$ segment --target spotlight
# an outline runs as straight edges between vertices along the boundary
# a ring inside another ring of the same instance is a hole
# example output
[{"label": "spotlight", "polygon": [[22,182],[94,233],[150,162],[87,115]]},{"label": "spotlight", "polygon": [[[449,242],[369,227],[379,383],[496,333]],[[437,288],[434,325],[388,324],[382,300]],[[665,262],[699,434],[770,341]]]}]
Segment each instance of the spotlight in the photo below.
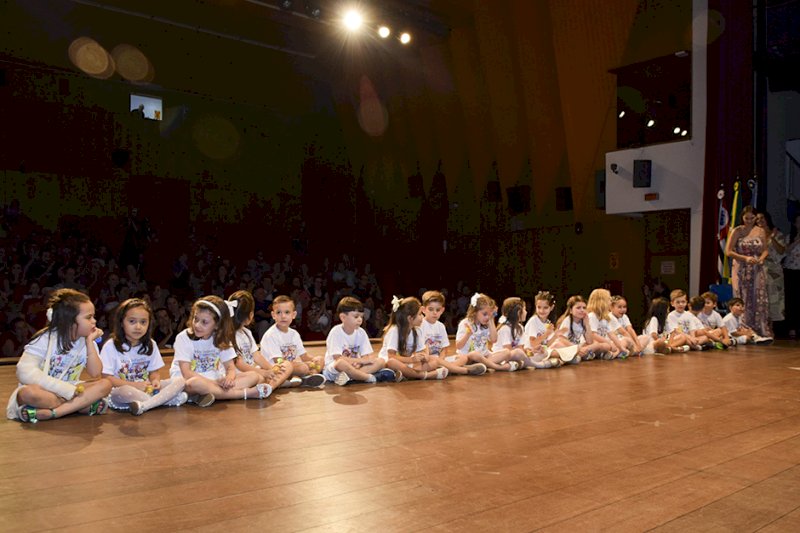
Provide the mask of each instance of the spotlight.
[{"label": "spotlight", "polygon": [[650,119],[647,123],[647,127],[653,127],[655,123],[656,122],[652,119]]},{"label": "spotlight", "polygon": [[673,130],[673,133],[677,135],[678,134],[681,132],[681,128],[676,126]]},{"label": "spotlight", "polygon": [[290,10],[292,8],[293,4],[293,0],[281,0],[279,3],[279,7],[282,9],[286,10]]},{"label": "spotlight", "polygon": [[411,36],[408,32],[403,32],[400,36],[400,41],[403,45],[408,44],[411,40]]},{"label": "spotlight", "polygon": [[305,4],[305,9],[309,16],[315,19],[319,19],[321,15],[321,10],[319,6],[309,3]]},{"label": "spotlight", "polygon": [[623,110],[619,112],[618,117],[619,118],[623,118],[625,115],[625,111]]},{"label": "spotlight", "polygon": [[360,13],[354,10],[350,10],[344,15],[343,22],[346,28],[352,31],[358,30],[362,23],[363,19]]},{"label": "spotlight", "polygon": [[389,37],[391,33],[391,30],[386,26],[381,26],[378,30],[378,34],[381,38],[385,38],[384,39]]},{"label": "spotlight", "polygon": [[688,131],[684,129],[684,130],[681,131],[681,136],[684,137],[688,134]]}]

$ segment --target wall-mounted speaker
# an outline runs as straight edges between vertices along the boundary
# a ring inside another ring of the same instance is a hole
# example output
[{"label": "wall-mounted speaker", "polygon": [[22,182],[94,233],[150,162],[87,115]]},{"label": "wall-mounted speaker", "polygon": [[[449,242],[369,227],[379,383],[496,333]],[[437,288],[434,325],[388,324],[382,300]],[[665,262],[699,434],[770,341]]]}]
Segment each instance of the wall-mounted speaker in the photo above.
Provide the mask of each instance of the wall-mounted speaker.
[{"label": "wall-mounted speaker", "polygon": [[633,187],[638,188],[647,188],[651,186],[652,160],[634,160],[633,177]]},{"label": "wall-mounted speaker", "polygon": [[126,166],[130,159],[130,151],[126,149],[115,149],[111,154],[111,159],[114,166],[118,168],[122,168]]},{"label": "wall-mounted speaker", "polygon": [[556,195],[556,211],[571,211],[573,208],[573,201],[571,191],[571,187],[558,187],[555,189]]},{"label": "wall-mounted speaker", "polygon": [[507,188],[508,207],[511,215],[515,215],[529,212],[531,207],[531,191],[530,186],[526,185]]},{"label": "wall-mounted speaker", "polygon": [[604,169],[595,171],[595,204],[597,209],[605,209],[606,205],[606,172]]}]

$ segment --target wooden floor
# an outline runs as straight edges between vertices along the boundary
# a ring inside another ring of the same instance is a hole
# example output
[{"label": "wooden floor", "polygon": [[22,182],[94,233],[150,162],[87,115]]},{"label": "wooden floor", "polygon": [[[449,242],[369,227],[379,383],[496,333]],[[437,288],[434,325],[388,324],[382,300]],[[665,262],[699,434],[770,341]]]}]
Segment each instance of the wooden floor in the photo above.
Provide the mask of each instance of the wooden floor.
[{"label": "wooden floor", "polygon": [[[260,529],[268,531],[589,531],[606,529],[616,531],[800,531],[800,345],[785,342],[769,347],[740,347],[736,350],[583,364],[575,367],[412,383],[346,386],[309,391],[281,391],[267,401],[221,402],[205,410],[192,406],[158,409],[139,418],[117,413],[96,417],[75,416],[34,425],[0,421],[0,530],[147,531],[193,530],[230,532]],[[1,367],[0,394],[6,399],[14,384],[13,367]]]}]

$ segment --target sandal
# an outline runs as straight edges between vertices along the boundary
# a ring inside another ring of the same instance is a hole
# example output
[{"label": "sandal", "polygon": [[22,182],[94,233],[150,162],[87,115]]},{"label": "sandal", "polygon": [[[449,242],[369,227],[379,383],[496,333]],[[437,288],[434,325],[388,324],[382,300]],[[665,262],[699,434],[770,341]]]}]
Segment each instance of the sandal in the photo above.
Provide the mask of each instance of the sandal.
[{"label": "sandal", "polygon": [[108,403],[105,399],[101,399],[93,403],[92,403],[87,414],[89,416],[99,415],[103,414],[107,411],[109,406]]},{"label": "sandal", "polygon": [[17,417],[21,422],[26,423],[30,423],[34,424],[38,422],[37,413],[37,408],[29,405],[23,405],[18,407],[17,413]]},{"label": "sandal", "polygon": [[273,390],[270,384],[263,383],[256,386],[256,388],[258,391],[258,395],[259,399],[263,399],[268,398],[271,394]]}]

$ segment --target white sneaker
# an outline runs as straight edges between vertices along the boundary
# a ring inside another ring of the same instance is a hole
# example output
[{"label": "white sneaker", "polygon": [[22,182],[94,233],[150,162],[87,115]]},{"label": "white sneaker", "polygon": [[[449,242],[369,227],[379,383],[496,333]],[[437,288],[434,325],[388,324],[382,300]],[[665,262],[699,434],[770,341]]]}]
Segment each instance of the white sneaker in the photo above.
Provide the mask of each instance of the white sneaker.
[{"label": "white sneaker", "polygon": [[509,371],[512,372],[516,371],[519,367],[519,363],[516,361],[509,361]]},{"label": "white sneaker", "polygon": [[273,390],[271,385],[263,383],[256,385],[258,391],[258,395],[259,399],[263,399],[268,398],[271,394]]},{"label": "white sneaker", "polygon": [[376,377],[374,375],[370,374],[365,380],[364,378],[364,383],[376,383],[377,381]]},{"label": "white sneaker", "polygon": [[347,384],[350,380],[349,376],[344,372],[341,372],[336,378],[334,382],[335,382],[336,385],[343,386]]},{"label": "white sneaker", "polygon": [[436,378],[437,380],[441,380],[445,379],[448,375],[448,369],[444,367],[439,367],[436,371]]},{"label": "white sneaker", "polygon": [[764,345],[771,344],[774,340],[770,337],[763,337],[759,335],[754,335],[753,338],[754,343],[758,345]]},{"label": "white sneaker", "polygon": [[312,374],[305,376],[301,379],[301,383],[303,387],[318,388],[322,388],[327,381],[325,377],[321,374]]}]

